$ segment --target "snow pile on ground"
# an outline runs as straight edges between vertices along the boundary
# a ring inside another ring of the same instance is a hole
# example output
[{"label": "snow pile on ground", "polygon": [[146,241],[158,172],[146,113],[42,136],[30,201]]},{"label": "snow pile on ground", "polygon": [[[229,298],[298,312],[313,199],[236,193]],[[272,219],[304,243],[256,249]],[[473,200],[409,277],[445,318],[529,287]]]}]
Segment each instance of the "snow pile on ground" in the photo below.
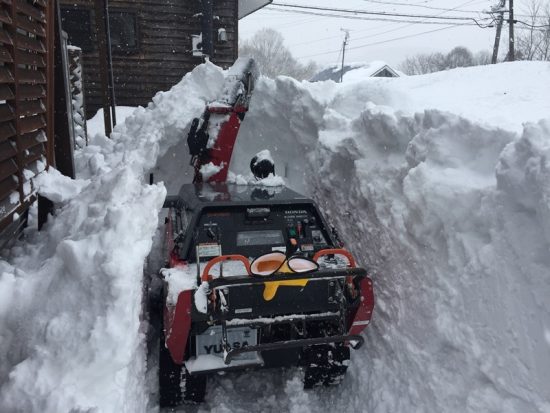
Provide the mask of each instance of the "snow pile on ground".
[{"label": "snow pile on ground", "polygon": [[514,62],[495,65],[471,67],[433,73],[426,75],[395,78],[375,78],[359,80],[355,77],[344,84],[340,91],[340,95],[349,97],[352,93],[357,93],[357,102],[368,96],[367,100],[403,111],[411,115],[425,109],[436,109],[448,111],[487,126],[495,126],[521,133],[523,122],[535,122],[550,115],[550,85],[548,81],[550,69],[546,62]]},{"label": "snow pile on ground", "polygon": [[[207,402],[195,410],[222,412],[276,411],[307,412],[332,410],[382,412],[550,412],[550,252],[550,120],[541,120],[550,114],[550,65],[546,63],[513,63],[397,79],[367,79],[350,83],[300,83],[285,77],[259,80],[240,134],[231,167],[233,179],[248,183],[250,158],[263,149],[270,150],[278,176],[317,199],[358,260],[372,269],[377,300],[373,322],[366,331],[366,346],[352,354],[352,362],[342,387],[303,392],[298,369],[218,375],[209,382]],[[69,181],[52,172],[38,182],[44,192],[58,200],[56,216],[40,234],[29,229],[26,243],[17,245],[0,265],[0,412],[144,412],[155,380],[145,384],[144,335],[140,322],[143,264],[150,251],[165,190],[162,185],[144,185],[145,177],[152,171],[156,180],[167,179],[170,195],[191,179],[185,140],[191,119],[204,111],[204,102],[215,100],[223,90],[224,73],[209,63],[198,68],[169,92],[158,94],[148,109],[139,108],[115,129],[112,141],[96,134],[91,145],[78,155],[79,180]]]},{"label": "snow pile on ground", "polygon": [[[468,411],[519,412],[550,412],[550,326],[550,228],[550,132],[548,120],[537,121],[550,115],[550,65],[546,63],[514,63],[398,79],[369,79],[350,85],[299,83],[287,78],[259,82],[238,142],[233,171],[240,172],[246,159],[261,148],[270,149],[279,172],[283,169],[290,184],[315,196],[360,262],[373,267],[377,305],[373,323],[367,330],[367,345],[354,354],[349,376],[344,380],[344,389],[331,389],[299,395],[301,407],[288,391],[294,375],[275,381],[288,396],[275,399],[266,391],[258,404],[289,411],[322,411],[332,405],[343,411],[402,412],[407,411],[440,412]],[[238,391],[224,379],[219,379],[216,396],[209,406],[214,411],[225,411],[217,406],[231,393],[236,412],[252,409],[244,390]],[[260,373],[252,380],[266,380]]]},{"label": "snow pile on ground", "polygon": [[116,127],[111,140],[92,133],[92,144],[77,154],[79,179],[72,181],[53,170],[37,179],[38,190],[56,202],[56,214],[40,233],[29,228],[25,241],[6,253],[0,264],[0,412],[142,412],[146,410],[148,393],[145,387],[145,332],[141,325],[143,276],[144,263],[151,250],[152,240],[158,225],[158,215],[166,194],[163,184],[149,185],[144,183],[145,173],[156,164],[157,158],[168,148],[184,136],[192,118],[202,113],[206,101],[212,101],[219,93],[224,77],[220,69],[211,64],[200,67],[169,92],[157,94],[147,109],[139,108]]}]

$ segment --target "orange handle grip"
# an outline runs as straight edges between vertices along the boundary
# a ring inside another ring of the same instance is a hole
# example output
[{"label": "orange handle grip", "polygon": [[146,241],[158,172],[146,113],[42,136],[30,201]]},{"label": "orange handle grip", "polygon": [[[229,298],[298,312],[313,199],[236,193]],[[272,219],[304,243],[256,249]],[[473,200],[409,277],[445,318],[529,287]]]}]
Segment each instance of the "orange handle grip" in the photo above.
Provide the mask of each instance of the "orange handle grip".
[{"label": "orange handle grip", "polygon": [[250,265],[249,260],[245,257],[241,255],[222,255],[224,256],[219,256],[212,259],[208,262],[204,269],[201,277],[201,281],[205,282],[209,282],[212,278],[209,273],[210,269],[216,264],[220,262],[227,261],[233,261],[231,260],[239,261],[243,263],[249,276],[251,274],[250,269]]},{"label": "orange handle grip", "polygon": [[346,257],[349,261],[350,265],[350,267],[356,267],[356,264],[354,259],[350,252],[344,249],[338,248],[336,249],[324,249],[319,251],[314,255],[313,260],[317,262],[318,259],[323,256],[328,255],[342,255]]}]

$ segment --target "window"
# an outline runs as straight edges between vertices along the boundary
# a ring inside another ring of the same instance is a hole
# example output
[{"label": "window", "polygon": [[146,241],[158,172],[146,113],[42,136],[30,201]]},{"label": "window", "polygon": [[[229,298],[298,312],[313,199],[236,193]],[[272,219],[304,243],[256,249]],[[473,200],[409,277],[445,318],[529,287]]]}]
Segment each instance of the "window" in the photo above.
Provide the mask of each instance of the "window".
[{"label": "window", "polygon": [[91,10],[89,9],[61,8],[61,18],[63,30],[67,32],[68,36],[68,44],[82,48],[83,53],[94,51],[94,38],[92,28],[92,21]]},{"label": "window", "polygon": [[136,13],[122,11],[110,10],[109,17],[112,50],[115,51],[130,53],[139,51],[139,44]]}]

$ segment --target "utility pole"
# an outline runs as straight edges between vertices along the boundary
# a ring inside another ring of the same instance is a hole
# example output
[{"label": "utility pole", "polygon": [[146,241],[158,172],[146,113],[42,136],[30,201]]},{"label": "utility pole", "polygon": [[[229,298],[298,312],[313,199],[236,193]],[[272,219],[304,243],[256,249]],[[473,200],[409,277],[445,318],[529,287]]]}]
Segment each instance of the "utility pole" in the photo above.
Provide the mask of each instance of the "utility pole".
[{"label": "utility pole", "polygon": [[340,82],[341,84],[343,81],[344,68],[345,52],[346,48],[349,38],[349,30],[341,29],[342,30],[345,32],[345,37],[343,42],[342,61],[341,65]]},{"label": "utility pole", "polygon": [[504,19],[504,12],[505,4],[506,0],[500,0],[499,4],[495,8],[493,5],[493,11],[498,13],[496,33],[495,41],[493,51],[492,59],[491,63],[496,65],[497,61],[501,35],[502,27]]},{"label": "utility pole", "polygon": [[509,53],[508,60],[511,61],[515,61],[515,55],[514,22],[514,11],[513,0],[509,0]]}]

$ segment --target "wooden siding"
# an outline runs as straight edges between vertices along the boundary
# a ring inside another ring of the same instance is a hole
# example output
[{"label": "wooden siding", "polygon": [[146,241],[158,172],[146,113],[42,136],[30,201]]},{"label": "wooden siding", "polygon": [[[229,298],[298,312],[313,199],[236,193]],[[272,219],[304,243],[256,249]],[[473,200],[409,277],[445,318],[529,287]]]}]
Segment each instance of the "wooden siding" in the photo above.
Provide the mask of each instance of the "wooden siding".
[{"label": "wooden siding", "polygon": [[[192,56],[192,48],[191,35],[200,33],[200,2],[196,0],[135,0],[131,1],[109,0],[109,11],[124,11],[136,13],[139,46],[137,51],[125,53],[113,49],[113,70],[117,105],[135,106],[148,104],[156,92],[167,90],[180,81],[183,76],[204,60],[202,58]],[[220,0],[214,2],[214,15],[219,17],[214,19],[214,55],[211,60],[222,67],[229,67],[237,57],[237,0]],[[101,104],[99,65],[97,49],[83,53],[83,69],[86,74],[85,93],[88,117],[93,116]],[[61,6],[67,8],[86,9],[90,11],[92,26],[95,30],[95,18],[92,0],[61,0]],[[229,40],[224,43],[217,42],[217,28],[225,28]]]},{"label": "wooden siding", "polygon": [[51,62],[53,36],[51,31],[53,23],[53,12],[51,2],[44,0],[0,0],[0,230],[6,229],[15,220],[14,213],[21,215],[35,198],[35,190],[31,179],[39,172],[43,170],[52,158],[51,151],[54,145],[48,145],[48,137],[52,137],[51,108],[51,101],[47,96],[50,89],[53,66]]}]

